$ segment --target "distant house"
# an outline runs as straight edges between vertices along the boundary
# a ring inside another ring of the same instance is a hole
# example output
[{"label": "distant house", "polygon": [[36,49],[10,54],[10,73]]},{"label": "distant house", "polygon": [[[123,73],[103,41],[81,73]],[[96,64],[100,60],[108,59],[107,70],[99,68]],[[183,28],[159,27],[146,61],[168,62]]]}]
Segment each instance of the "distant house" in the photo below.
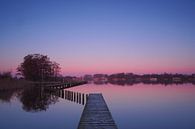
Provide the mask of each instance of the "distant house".
[{"label": "distant house", "polygon": [[68,82],[77,81],[81,81],[82,79],[82,78],[71,76],[66,76],[64,77],[63,78],[63,82]]},{"label": "distant house", "polygon": [[109,76],[109,80],[114,80],[115,81],[122,80],[126,80],[125,77],[126,79],[126,75],[123,73],[115,73],[117,74],[113,74]]},{"label": "distant house", "polygon": [[173,77],[172,80],[174,82],[180,82],[181,80],[181,78],[179,77]]},{"label": "distant house", "polygon": [[93,80],[93,76],[91,75],[86,75],[82,78],[86,81],[92,81]]},{"label": "distant house", "polygon": [[152,77],[154,78],[150,78],[150,81],[153,82],[155,82],[159,79]]},{"label": "distant house", "polygon": [[107,81],[107,74],[94,74],[93,76],[93,80],[96,81]]},{"label": "distant house", "polygon": [[142,80],[142,78],[140,77],[136,77],[135,80],[137,82],[141,82]]}]

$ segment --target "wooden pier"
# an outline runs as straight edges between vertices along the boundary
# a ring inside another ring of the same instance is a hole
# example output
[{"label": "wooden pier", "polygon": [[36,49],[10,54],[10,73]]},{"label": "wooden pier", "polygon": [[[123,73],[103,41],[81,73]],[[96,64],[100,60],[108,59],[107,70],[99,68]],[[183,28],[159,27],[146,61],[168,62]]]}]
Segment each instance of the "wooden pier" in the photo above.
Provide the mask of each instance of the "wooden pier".
[{"label": "wooden pier", "polygon": [[87,82],[85,81],[78,81],[80,82],[76,82],[62,83],[38,83],[38,85],[36,86],[42,87],[47,90],[53,91],[60,90],[73,87],[75,86],[84,85],[82,84],[87,84]]},{"label": "wooden pier", "polygon": [[112,117],[110,112],[102,95],[103,94],[89,94],[88,98],[81,117],[80,120],[79,124],[78,129],[117,129],[117,127]]}]

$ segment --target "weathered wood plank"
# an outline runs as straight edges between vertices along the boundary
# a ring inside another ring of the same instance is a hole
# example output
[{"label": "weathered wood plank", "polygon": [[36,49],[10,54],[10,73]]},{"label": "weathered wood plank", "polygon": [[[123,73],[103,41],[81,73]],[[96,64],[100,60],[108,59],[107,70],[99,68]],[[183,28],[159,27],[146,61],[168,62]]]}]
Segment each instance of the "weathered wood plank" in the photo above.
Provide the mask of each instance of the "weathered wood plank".
[{"label": "weathered wood plank", "polygon": [[81,117],[80,120],[79,124],[78,129],[117,129],[117,127],[112,117],[110,112],[102,95],[103,94],[89,94],[87,101],[85,106]]}]

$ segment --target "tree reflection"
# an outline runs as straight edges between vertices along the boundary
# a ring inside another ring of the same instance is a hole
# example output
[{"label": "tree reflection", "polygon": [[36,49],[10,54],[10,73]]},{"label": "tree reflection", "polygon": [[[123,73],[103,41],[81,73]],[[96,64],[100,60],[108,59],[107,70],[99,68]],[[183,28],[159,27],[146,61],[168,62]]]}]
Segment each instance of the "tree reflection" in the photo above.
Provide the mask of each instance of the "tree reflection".
[{"label": "tree reflection", "polygon": [[46,111],[49,107],[50,104],[53,104],[57,102],[58,101],[58,97],[50,94],[50,93],[45,92],[43,88],[41,88],[33,86],[28,88],[23,91],[20,97],[20,101],[21,101],[23,105],[23,109],[28,112],[33,112]]},{"label": "tree reflection", "polygon": [[10,102],[13,96],[15,96],[20,90],[15,89],[13,90],[0,90],[0,100],[3,102]]}]

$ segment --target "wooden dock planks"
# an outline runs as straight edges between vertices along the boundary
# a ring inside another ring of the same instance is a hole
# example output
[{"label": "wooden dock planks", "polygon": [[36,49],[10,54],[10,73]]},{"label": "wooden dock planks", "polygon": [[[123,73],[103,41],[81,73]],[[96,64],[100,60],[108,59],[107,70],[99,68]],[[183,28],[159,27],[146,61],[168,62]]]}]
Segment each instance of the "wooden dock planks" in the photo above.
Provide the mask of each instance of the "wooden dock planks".
[{"label": "wooden dock planks", "polygon": [[44,83],[48,85],[42,85],[42,83],[40,83],[40,86],[47,90],[53,91],[60,90],[73,87],[83,85],[83,84],[87,84],[87,82],[85,81],[81,81],[79,82],[62,83],[54,84]]},{"label": "wooden dock planks", "polygon": [[85,106],[81,117],[80,120],[79,124],[78,129],[117,129],[117,127],[113,119],[105,101],[102,95],[103,94],[89,94],[87,101]]}]

